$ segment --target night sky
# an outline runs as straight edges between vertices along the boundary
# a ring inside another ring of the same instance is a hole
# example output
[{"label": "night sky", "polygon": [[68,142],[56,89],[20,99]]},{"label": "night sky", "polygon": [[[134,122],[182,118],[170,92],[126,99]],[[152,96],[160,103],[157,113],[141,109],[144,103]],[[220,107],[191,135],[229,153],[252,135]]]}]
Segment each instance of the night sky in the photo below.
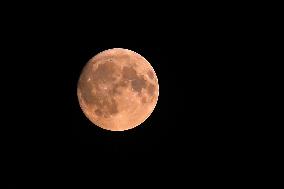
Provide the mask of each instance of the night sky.
[{"label": "night sky", "polygon": [[[3,126],[5,161],[9,167],[7,175],[17,178],[27,170],[31,170],[31,177],[39,173],[51,171],[56,175],[78,169],[82,172],[92,172],[96,175],[96,169],[110,169],[117,166],[132,170],[140,169],[154,175],[165,167],[177,168],[191,166],[191,169],[199,170],[209,167],[213,167],[230,159],[230,150],[234,144],[228,142],[235,135],[232,131],[235,119],[229,119],[231,115],[229,109],[232,100],[230,96],[232,92],[230,78],[234,71],[232,66],[234,59],[228,46],[231,42],[230,35],[225,35],[221,29],[223,25],[200,16],[182,24],[175,22],[154,20],[150,25],[150,19],[143,18],[134,23],[113,21],[101,21],[97,18],[91,21],[65,16],[53,18],[44,17],[39,21],[33,20],[29,17],[14,21],[21,31],[7,28],[3,30],[6,39],[4,57],[6,64],[2,71],[3,75],[8,75],[3,78],[4,109]],[[82,68],[90,58],[102,51],[111,48],[124,48],[132,50],[142,55],[150,62],[156,73],[159,81],[159,97],[156,107],[150,117],[140,126],[124,132],[110,132],[95,126],[87,119],[81,110],[77,98],[77,84]]]}]

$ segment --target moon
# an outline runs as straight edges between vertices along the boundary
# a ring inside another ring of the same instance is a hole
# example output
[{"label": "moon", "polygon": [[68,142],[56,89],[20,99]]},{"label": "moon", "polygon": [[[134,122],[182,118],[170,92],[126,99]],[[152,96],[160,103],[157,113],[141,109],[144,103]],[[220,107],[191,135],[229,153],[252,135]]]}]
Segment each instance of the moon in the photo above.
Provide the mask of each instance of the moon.
[{"label": "moon", "polygon": [[146,59],[136,52],[127,49],[119,48],[114,48],[103,51],[96,55],[87,62],[80,75],[77,87],[77,94],[80,107],[87,118],[94,124],[104,129],[112,131],[123,131],[131,129],[143,123],[152,113],[158,101],[159,91],[158,78],[152,66]]}]

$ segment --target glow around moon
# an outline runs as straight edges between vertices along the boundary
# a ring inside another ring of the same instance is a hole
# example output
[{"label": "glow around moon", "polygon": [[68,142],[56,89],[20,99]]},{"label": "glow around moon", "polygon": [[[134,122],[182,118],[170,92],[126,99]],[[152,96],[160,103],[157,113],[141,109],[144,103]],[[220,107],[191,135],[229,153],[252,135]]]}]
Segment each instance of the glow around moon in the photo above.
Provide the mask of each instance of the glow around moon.
[{"label": "glow around moon", "polygon": [[143,57],[137,53],[130,50],[118,48],[114,48],[102,52],[93,57],[85,66],[83,69],[78,82],[77,93],[80,106],[87,118],[93,123],[101,128],[113,131],[124,131],[135,127],[141,124],[150,116],[154,109],[158,100],[159,90],[158,80],[154,70],[148,61]]}]

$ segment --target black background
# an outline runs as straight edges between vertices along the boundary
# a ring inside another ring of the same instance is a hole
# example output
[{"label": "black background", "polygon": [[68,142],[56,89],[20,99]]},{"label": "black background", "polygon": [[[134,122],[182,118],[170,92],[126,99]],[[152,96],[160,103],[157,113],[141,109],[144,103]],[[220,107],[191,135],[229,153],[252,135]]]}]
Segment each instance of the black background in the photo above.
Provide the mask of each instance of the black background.
[{"label": "black background", "polygon": [[[209,174],[221,169],[226,172],[227,166],[237,154],[232,153],[235,120],[230,118],[232,114],[229,110],[234,92],[231,88],[236,58],[230,45],[240,37],[232,33],[236,29],[229,24],[232,20],[219,17],[210,17],[211,13],[201,15],[197,10],[184,17],[185,11],[181,11],[177,17],[165,16],[159,14],[155,17],[143,14],[132,20],[124,17],[123,13],[102,18],[100,14],[83,14],[69,10],[63,13],[58,8],[53,15],[47,16],[38,10],[33,14],[7,22],[9,27],[4,28],[5,50],[4,56],[6,63],[3,70],[5,94],[5,116],[4,149],[9,175],[16,179],[23,175],[39,178],[41,174],[52,173],[51,177],[61,179],[66,176],[75,177],[79,175],[105,175],[100,171],[105,170],[106,177],[111,176],[120,177],[125,170],[127,176],[135,176],[139,172],[147,171],[147,175],[157,175],[168,176],[167,169],[195,170],[189,174],[200,175],[205,170]],[[152,65],[158,77],[160,91],[157,105],[153,113],[140,127],[124,132],[110,132],[95,126],[85,117],[79,106],[76,94],[77,82],[82,68],[90,58],[102,51],[111,48],[124,48],[132,50],[144,56]],[[40,15],[41,19],[35,19],[35,15]]]}]

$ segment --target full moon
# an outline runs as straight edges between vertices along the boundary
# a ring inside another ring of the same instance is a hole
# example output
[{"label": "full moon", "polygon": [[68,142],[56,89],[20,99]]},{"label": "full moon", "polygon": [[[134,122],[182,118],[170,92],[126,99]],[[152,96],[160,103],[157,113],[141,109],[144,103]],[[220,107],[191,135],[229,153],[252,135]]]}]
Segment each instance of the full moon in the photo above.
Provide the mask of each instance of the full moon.
[{"label": "full moon", "polygon": [[83,112],[90,121],[101,128],[112,131],[122,131],[131,129],[143,123],[152,113],[157,103],[159,92],[158,78],[153,68],[147,60],[136,52],[126,49],[118,48],[114,48],[99,53],[89,60],[84,67],[79,78],[77,89],[77,94],[80,106]]}]

